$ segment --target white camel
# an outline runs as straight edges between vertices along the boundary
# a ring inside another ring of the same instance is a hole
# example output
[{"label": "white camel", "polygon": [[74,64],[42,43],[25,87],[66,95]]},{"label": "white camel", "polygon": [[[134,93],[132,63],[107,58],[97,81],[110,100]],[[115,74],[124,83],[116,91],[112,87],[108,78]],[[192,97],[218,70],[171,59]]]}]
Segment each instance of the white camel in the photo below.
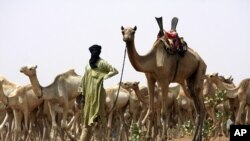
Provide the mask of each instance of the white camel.
[{"label": "white camel", "polygon": [[[1,77],[0,79],[0,99],[1,97],[0,103],[0,113],[1,121],[0,119],[1,123],[0,128],[1,135],[0,139],[3,140],[8,140],[10,136],[11,130],[11,126],[13,119],[13,114],[11,109],[7,107],[7,102],[5,103],[4,104],[1,100],[3,100],[3,96],[6,94],[4,94],[3,85],[3,81],[4,81]],[[7,129],[6,127],[7,125]]]},{"label": "white camel", "polygon": [[63,116],[62,117],[62,122],[61,127],[64,129],[68,128],[67,127],[67,117],[69,109],[69,103],[74,103],[75,98],[80,94],[77,91],[81,81],[82,77],[79,75],[77,75],[73,69],[67,71],[61,74],[57,75],[53,83],[46,87],[41,86],[38,80],[36,72],[37,67],[36,65],[34,66],[25,66],[20,69],[20,72],[24,73],[25,75],[29,77],[32,87],[36,95],[47,101],[49,101],[48,103],[51,116],[52,120],[52,125],[51,138],[54,138],[56,127],[57,129],[56,118],[56,111],[55,107],[62,107]]},{"label": "white camel", "polygon": [[[125,111],[127,106],[129,103],[129,92],[126,90],[120,87],[119,94],[118,93],[118,85],[111,87],[105,89],[106,93],[105,108],[108,115],[108,122],[107,126],[108,130],[108,140],[111,134],[112,128],[112,124],[114,112],[115,114],[119,114],[118,117],[122,120],[118,121],[122,123],[121,124],[119,131],[120,133],[123,127],[124,128],[125,125],[124,120],[124,115],[123,115]],[[127,131],[126,133],[126,137],[128,135]],[[116,99],[117,97],[117,101]]]}]

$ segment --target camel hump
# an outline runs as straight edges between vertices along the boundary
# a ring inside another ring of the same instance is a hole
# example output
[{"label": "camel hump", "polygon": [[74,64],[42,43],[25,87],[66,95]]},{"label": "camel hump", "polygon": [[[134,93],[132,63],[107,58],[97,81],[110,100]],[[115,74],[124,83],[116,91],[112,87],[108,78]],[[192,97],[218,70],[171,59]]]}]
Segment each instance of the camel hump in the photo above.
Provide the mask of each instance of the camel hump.
[{"label": "camel hump", "polygon": [[8,97],[12,97],[19,96],[26,93],[24,93],[25,87],[18,85],[20,86],[16,86],[18,87],[8,95]]},{"label": "camel hump", "polygon": [[245,92],[250,84],[250,79],[244,79],[240,84],[241,87],[242,85],[242,88]]},{"label": "camel hump", "polygon": [[74,69],[70,69],[66,72],[73,75],[76,75],[76,73]]},{"label": "camel hump", "polygon": [[0,76],[0,80],[2,80],[3,85],[7,85],[13,87],[19,86],[18,85],[18,84],[11,82],[3,76],[1,74]]},{"label": "camel hump", "polygon": [[68,77],[74,75],[72,76],[77,76],[78,75],[75,71],[74,69],[69,69],[69,70],[59,76],[66,77]]}]

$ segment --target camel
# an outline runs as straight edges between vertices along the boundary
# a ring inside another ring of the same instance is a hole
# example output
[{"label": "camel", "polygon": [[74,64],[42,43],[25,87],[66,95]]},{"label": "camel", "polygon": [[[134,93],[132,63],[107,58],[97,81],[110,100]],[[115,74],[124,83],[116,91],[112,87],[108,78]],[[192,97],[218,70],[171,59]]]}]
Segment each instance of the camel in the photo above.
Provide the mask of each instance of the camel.
[{"label": "camel", "polygon": [[[121,138],[123,130],[125,129],[125,139],[123,140],[128,140],[128,132],[127,132],[124,120],[124,113],[129,103],[129,95],[130,95],[128,91],[120,87],[119,94],[118,93],[118,85],[116,85],[111,87],[105,88],[106,97],[105,100],[105,113],[108,119],[107,126],[106,126],[103,128],[107,127],[106,133],[107,137],[106,135],[107,140],[112,140],[110,139],[112,132],[113,131],[117,131],[117,134],[118,140],[120,140],[119,138]],[[101,138],[105,138],[101,135],[103,135],[103,132],[100,132],[100,131],[99,127],[94,127],[95,132],[93,133],[94,139],[95,140],[101,140]],[[117,127],[115,126],[117,122],[120,125]],[[117,102],[116,100],[117,97]]]},{"label": "camel", "polygon": [[[130,93],[133,94],[133,91],[137,97],[142,104],[143,109],[142,112],[143,114],[145,109],[146,111],[149,104],[149,98],[147,90],[146,92],[147,87],[139,87],[139,82],[121,82],[120,86],[129,91],[130,91],[130,89],[134,90]],[[157,88],[157,85],[154,93],[158,96],[154,100],[154,105],[157,110],[156,109],[157,119],[157,126],[161,125],[160,124],[160,111],[161,105],[159,101],[160,97],[160,96],[159,92],[160,88]],[[174,93],[173,92],[173,91],[177,91],[175,90],[180,88],[174,87],[175,88],[171,88],[172,93],[169,93],[168,98],[169,103],[168,103],[167,107],[171,107],[173,105],[176,98],[178,94],[178,91]],[[142,119],[140,118],[139,118],[138,122],[139,126],[141,123],[140,123]],[[133,119],[135,120],[136,118],[134,117]],[[135,112],[134,114],[136,114]],[[145,116],[144,114],[143,116]],[[142,124],[144,124],[143,122]]]},{"label": "camel", "polygon": [[[108,122],[107,126],[108,130],[108,141],[111,134],[112,128],[113,115],[114,113],[118,114],[119,118],[121,119],[120,122],[121,122],[119,131],[120,133],[123,127],[124,129],[125,124],[124,121],[124,117],[123,113],[125,112],[126,108],[129,103],[129,91],[126,90],[120,87],[118,98],[117,95],[118,89],[118,85],[115,86],[111,87],[105,89],[106,93],[105,106],[106,113],[108,114]],[[117,102],[115,104],[115,100],[117,96]],[[126,133],[126,137],[128,134],[129,133]]]},{"label": "camel", "polygon": [[143,86],[140,86],[139,88],[139,82],[122,82],[121,81],[120,86],[128,91],[130,91],[130,98],[129,111],[132,116],[132,118],[131,125],[135,123],[140,126],[142,123],[142,118],[145,116],[148,105],[148,96],[147,87]]},{"label": "camel", "polygon": [[[177,115],[178,121],[178,130],[180,130],[181,126],[185,120],[189,119],[194,122],[193,115],[195,111],[194,107],[193,102],[189,97],[187,97],[182,88],[179,84],[175,86],[169,88],[168,101],[167,109],[169,110],[169,116],[168,118],[170,118],[170,114],[174,115],[173,116]],[[139,89],[139,82],[122,82],[120,86],[128,90],[133,88],[134,92],[142,104],[142,109],[141,116],[145,116],[144,112],[147,110],[149,102],[149,99],[147,91],[145,91],[146,87],[140,87]],[[158,99],[155,98],[154,103],[154,105],[156,109],[156,113],[157,127],[159,128],[161,124],[160,121],[160,108],[161,106]],[[160,88],[156,88],[158,89],[154,92],[158,95]],[[141,118],[139,118],[138,123],[140,126]],[[171,122],[170,119],[168,119],[168,122]],[[175,110],[175,112],[173,111],[170,110]]]},{"label": "camel", "polygon": [[181,59],[179,55],[170,55],[165,51],[165,47],[167,46],[165,37],[161,37],[160,40],[156,40],[152,48],[146,55],[142,56],[137,53],[135,46],[134,37],[137,27],[131,28],[133,27],[124,28],[122,25],[121,29],[123,37],[123,41],[126,43],[126,47],[128,52],[128,56],[131,63],[135,70],[141,72],[145,73],[147,79],[149,98],[149,108],[147,114],[145,118],[149,117],[148,131],[146,136],[150,140],[151,136],[151,132],[153,119],[154,108],[153,104],[155,83],[157,82],[161,88],[162,96],[162,105],[161,114],[163,121],[163,129],[162,136],[163,140],[167,140],[166,117],[167,119],[166,110],[166,106],[169,83],[176,82],[182,85],[186,83],[183,83],[186,81],[187,86],[183,86],[183,88],[190,92],[190,95],[194,101],[195,106],[197,113],[197,117],[196,130],[194,135],[193,140],[198,141],[202,140],[202,129],[204,117],[204,106],[203,99],[201,94],[202,86],[203,79],[206,71],[206,64],[199,55],[195,51],[188,47],[186,54]]},{"label": "camel", "polygon": [[[12,118],[10,117],[12,110],[11,112],[10,108],[6,107],[7,105],[7,100],[6,103],[3,103],[1,100],[0,102],[0,114],[1,118],[0,122],[1,120],[0,130],[1,134],[0,139],[3,140],[10,138],[7,136],[10,135],[11,128],[10,127],[12,126],[8,125],[8,127],[6,130],[6,125],[8,121],[10,125],[12,123]],[[5,94],[4,95],[3,85],[3,81],[4,81],[1,77],[0,79],[0,95],[1,99],[2,100]],[[12,116],[13,118],[13,115]]]},{"label": "camel", "polygon": [[[217,138],[219,136],[223,135],[223,131],[226,137],[228,134],[226,131],[226,124],[225,124],[227,116],[229,116],[231,112],[232,111],[236,101],[233,99],[226,99],[223,101],[218,101],[217,96],[218,92],[223,92],[217,90],[224,90],[217,87],[217,86],[210,77],[210,75],[206,75],[204,79],[203,89],[203,93],[205,100],[205,104],[207,115],[208,117],[205,118],[211,118],[212,124],[212,136],[209,137]],[[225,78],[227,77],[222,76],[218,76],[218,79],[227,85],[227,86],[231,88],[235,88],[235,85],[234,85],[232,76]],[[219,113],[223,115],[224,116],[217,116],[215,115]]]},{"label": "camel", "polygon": [[[31,85],[26,85],[24,86],[18,85],[8,81],[7,79],[3,79],[2,82],[6,92],[5,95],[1,95],[1,99],[4,101],[7,101],[4,103],[13,110],[15,127],[14,132],[15,130],[15,139],[13,140],[16,140],[19,134],[22,130],[21,129],[21,124],[23,116],[24,118],[24,127],[26,130],[28,134],[27,133],[26,138],[29,138],[29,134],[31,133],[31,127],[30,118],[31,114],[34,110],[36,108],[42,103],[42,100],[38,99],[36,95],[34,93],[32,89]],[[10,91],[11,91],[9,94],[7,93]]]},{"label": "camel", "polygon": [[[146,114],[149,102],[147,88],[146,86],[139,87],[139,82],[121,82],[120,84],[122,88],[126,89],[126,90],[130,91],[130,97],[131,97],[130,102],[129,109],[130,108],[129,110],[132,115],[132,121],[130,125],[132,130],[132,128],[133,124],[136,123],[141,129],[141,125],[142,125],[146,124],[142,122],[143,118]],[[161,127],[160,116],[160,109],[161,105],[159,102],[160,97],[156,89],[155,93],[157,93],[157,97],[154,98],[154,105],[156,109],[155,114],[156,123],[156,127],[154,127],[158,129],[154,130],[157,134],[159,128]],[[156,135],[154,132],[154,139]]]},{"label": "camel", "polygon": [[56,77],[53,83],[46,87],[41,86],[38,80],[36,72],[37,66],[37,65],[33,66],[25,66],[20,69],[20,72],[25,74],[25,75],[29,77],[33,90],[37,97],[42,99],[48,101],[49,110],[51,115],[52,121],[52,125],[51,138],[54,138],[55,132],[54,134],[56,127],[57,129],[56,118],[56,112],[58,108],[56,110],[55,107],[62,107],[63,116],[62,117],[62,121],[61,125],[62,129],[66,129],[67,127],[67,123],[66,119],[68,114],[69,108],[69,104],[74,102],[75,98],[80,94],[77,91],[80,84],[82,78],[81,76],[76,74],[73,68],[57,76]]},{"label": "camel", "polygon": [[241,116],[246,106],[247,111],[245,121],[246,124],[250,124],[250,78],[244,79],[241,81],[239,85],[235,88],[230,87],[230,85],[221,81],[218,75],[218,73],[214,73],[216,74],[209,75],[209,76],[215,84],[216,84],[218,88],[222,90],[226,90],[227,93],[226,96],[231,99],[238,99],[239,103],[236,116],[235,123],[236,124],[242,124],[241,121]]}]

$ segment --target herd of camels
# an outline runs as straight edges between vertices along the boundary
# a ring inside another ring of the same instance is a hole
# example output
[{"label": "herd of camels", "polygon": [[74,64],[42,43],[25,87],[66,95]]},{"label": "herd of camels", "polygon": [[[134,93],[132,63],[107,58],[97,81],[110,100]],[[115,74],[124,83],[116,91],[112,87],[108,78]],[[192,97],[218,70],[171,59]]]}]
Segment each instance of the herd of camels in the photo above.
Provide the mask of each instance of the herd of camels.
[{"label": "herd of camels", "polygon": [[[216,118],[216,112],[232,112],[232,119],[235,124],[250,124],[250,79],[245,79],[237,86],[234,85],[232,77],[226,78],[215,73],[211,74],[206,74],[206,64],[198,54],[189,47],[183,57],[176,55],[169,55],[165,49],[166,44],[162,41],[165,37],[155,41],[152,48],[146,55],[142,56],[137,53],[135,45],[135,34],[137,27],[134,27],[121,27],[122,35],[127,49],[130,62],[136,71],[145,73],[147,81],[147,86],[140,86],[138,81],[130,82],[122,82],[110,88],[106,88],[106,108],[108,123],[99,132],[94,131],[93,140],[131,140],[131,127],[134,123],[143,131],[145,131],[145,136],[140,140],[147,140],[149,141],[170,139],[170,129],[176,127],[181,132],[181,126],[185,121],[189,120],[196,126],[193,136],[193,141],[202,141],[202,132],[203,124],[205,119],[211,119],[214,126],[221,125]],[[79,102],[78,97],[78,89],[82,76],[79,75],[72,69],[56,76],[54,82],[45,87],[40,85],[36,72],[37,66],[25,66],[20,69],[20,72],[27,76],[31,83],[27,85],[21,85],[10,81],[4,77],[0,75],[0,119],[1,123],[0,128],[0,140],[7,141],[12,140],[16,141],[29,140],[45,141],[48,140],[79,140],[82,128],[82,110],[83,103]],[[217,89],[226,91],[226,100],[216,105],[207,105],[203,102],[205,96],[215,95]],[[174,87],[168,87],[173,81],[179,84]],[[120,84],[121,88],[117,96],[117,92]]]}]

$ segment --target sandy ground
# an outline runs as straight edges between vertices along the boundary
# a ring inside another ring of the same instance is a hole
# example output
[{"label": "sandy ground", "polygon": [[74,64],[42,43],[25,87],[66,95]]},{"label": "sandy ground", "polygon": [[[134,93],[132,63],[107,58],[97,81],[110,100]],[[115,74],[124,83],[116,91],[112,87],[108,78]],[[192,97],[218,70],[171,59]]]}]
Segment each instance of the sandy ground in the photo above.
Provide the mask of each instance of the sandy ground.
[{"label": "sandy ground", "polygon": [[[224,136],[220,137],[218,137],[215,139],[213,138],[209,140],[211,141],[229,141],[229,138],[228,138]],[[169,140],[170,141],[192,141],[192,137],[186,136],[187,137],[177,139]]]}]

